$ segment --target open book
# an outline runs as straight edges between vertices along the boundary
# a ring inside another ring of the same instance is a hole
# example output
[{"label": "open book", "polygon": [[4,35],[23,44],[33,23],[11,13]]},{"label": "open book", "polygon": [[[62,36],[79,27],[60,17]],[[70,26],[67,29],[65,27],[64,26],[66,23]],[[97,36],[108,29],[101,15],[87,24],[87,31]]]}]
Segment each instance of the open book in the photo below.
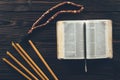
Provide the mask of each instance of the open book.
[{"label": "open book", "polygon": [[86,54],[86,59],[96,59],[107,58],[111,58],[113,57],[112,50],[112,21],[110,20],[66,20],[64,21],[58,21],[57,24],[57,55],[58,59],[84,59]]}]

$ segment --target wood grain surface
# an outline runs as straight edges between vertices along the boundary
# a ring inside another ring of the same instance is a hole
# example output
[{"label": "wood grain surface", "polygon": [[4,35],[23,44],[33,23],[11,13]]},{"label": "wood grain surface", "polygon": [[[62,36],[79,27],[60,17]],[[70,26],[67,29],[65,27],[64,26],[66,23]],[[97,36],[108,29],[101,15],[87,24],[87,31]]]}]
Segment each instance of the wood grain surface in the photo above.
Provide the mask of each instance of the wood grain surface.
[{"label": "wood grain surface", "polygon": [[[43,56],[60,80],[120,80],[120,0],[69,0],[76,3],[84,5],[85,9],[82,13],[78,14],[70,14],[64,13],[66,14],[61,14],[54,19],[56,20],[54,20],[43,28],[41,28],[34,30],[32,34],[28,35],[27,36],[27,31],[31,28],[32,24],[47,10],[53,6],[65,0],[13,0],[0,0],[0,80],[26,80],[26,79],[4,62],[2,60],[3,56],[4,57],[8,59],[14,64],[18,67],[16,63],[9,57],[8,57],[6,53],[7,49],[9,51],[17,58],[33,73],[38,77],[35,72],[31,69],[11,45],[11,41],[18,42],[20,43],[32,58],[42,69],[45,73],[49,76],[50,80],[54,80],[50,74],[44,66],[33,50],[27,42],[26,40],[31,39]],[[92,60],[88,60],[88,71],[86,74],[84,71],[84,60],[58,60],[57,57],[56,33],[56,21],[61,20],[86,20],[88,19],[111,19],[113,23],[113,55],[114,55],[113,59],[109,60],[110,59]]]}]

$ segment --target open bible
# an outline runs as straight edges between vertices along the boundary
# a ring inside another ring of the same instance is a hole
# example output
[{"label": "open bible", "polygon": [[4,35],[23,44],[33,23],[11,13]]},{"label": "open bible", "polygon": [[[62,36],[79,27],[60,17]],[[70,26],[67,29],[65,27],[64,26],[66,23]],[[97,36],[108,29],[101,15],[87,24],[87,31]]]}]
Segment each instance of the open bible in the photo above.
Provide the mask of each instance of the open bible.
[{"label": "open bible", "polygon": [[66,20],[64,21],[58,21],[57,24],[57,58],[60,59],[91,59],[96,59],[107,58],[111,58],[113,57],[112,50],[112,21],[110,20]]}]

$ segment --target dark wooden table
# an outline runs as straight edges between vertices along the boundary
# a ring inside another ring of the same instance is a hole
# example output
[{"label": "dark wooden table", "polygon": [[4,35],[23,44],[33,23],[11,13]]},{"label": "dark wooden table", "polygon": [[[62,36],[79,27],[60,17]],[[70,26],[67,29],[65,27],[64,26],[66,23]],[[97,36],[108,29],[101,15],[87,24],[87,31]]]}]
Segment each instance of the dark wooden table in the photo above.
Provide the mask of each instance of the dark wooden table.
[{"label": "dark wooden table", "polygon": [[[50,66],[54,71],[60,80],[120,80],[120,27],[120,0],[69,0],[76,3],[84,5],[85,9],[82,13],[78,14],[63,14],[59,15],[56,19],[43,28],[35,30],[32,35],[27,36],[27,32],[30,28],[35,20],[39,18],[42,14],[44,12],[53,6],[60,2],[65,1],[63,0],[42,0],[44,1],[36,0],[0,0],[0,80],[24,80],[26,79],[4,62],[2,60],[3,56],[4,57],[8,59],[14,64],[16,64],[15,62],[10,59],[11,58],[7,56],[6,51],[9,50],[15,56],[29,69],[36,75],[33,70],[29,67],[16,51],[12,48],[11,43],[11,41],[18,42],[19,42],[40,67],[42,68],[45,73],[49,76],[50,80],[54,80],[53,79],[48,72],[35,53],[26,42],[26,39],[31,39],[35,44],[43,56]],[[61,20],[85,20],[87,19],[111,19],[113,22],[113,55],[114,55],[113,59],[109,60],[110,59],[92,60],[88,60],[88,71],[86,74],[84,71],[84,60],[58,60],[57,58],[56,33],[56,21]]]}]

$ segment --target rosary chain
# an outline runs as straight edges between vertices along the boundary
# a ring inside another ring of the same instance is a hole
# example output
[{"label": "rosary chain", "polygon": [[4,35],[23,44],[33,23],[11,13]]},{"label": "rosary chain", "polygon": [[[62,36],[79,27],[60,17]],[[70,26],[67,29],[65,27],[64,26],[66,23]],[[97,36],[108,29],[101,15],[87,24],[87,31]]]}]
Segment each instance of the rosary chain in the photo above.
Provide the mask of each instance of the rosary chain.
[{"label": "rosary chain", "polygon": [[[43,14],[40,18],[35,21],[31,28],[28,32],[28,34],[32,32],[34,28],[35,29],[39,27],[45,26],[46,25],[56,17],[58,17],[56,16],[62,13],[80,13],[84,8],[82,5],[76,4],[72,2],[68,1],[60,3],[53,7],[48,10],[44,13]],[[42,19],[48,14],[49,14],[50,11],[52,11],[57,8],[66,4],[71,5],[78,7],[80,7],[80,9],[76,10],[61,10],[57,12],[44,23],[40,25],[36,26],[41,20]]]}]

